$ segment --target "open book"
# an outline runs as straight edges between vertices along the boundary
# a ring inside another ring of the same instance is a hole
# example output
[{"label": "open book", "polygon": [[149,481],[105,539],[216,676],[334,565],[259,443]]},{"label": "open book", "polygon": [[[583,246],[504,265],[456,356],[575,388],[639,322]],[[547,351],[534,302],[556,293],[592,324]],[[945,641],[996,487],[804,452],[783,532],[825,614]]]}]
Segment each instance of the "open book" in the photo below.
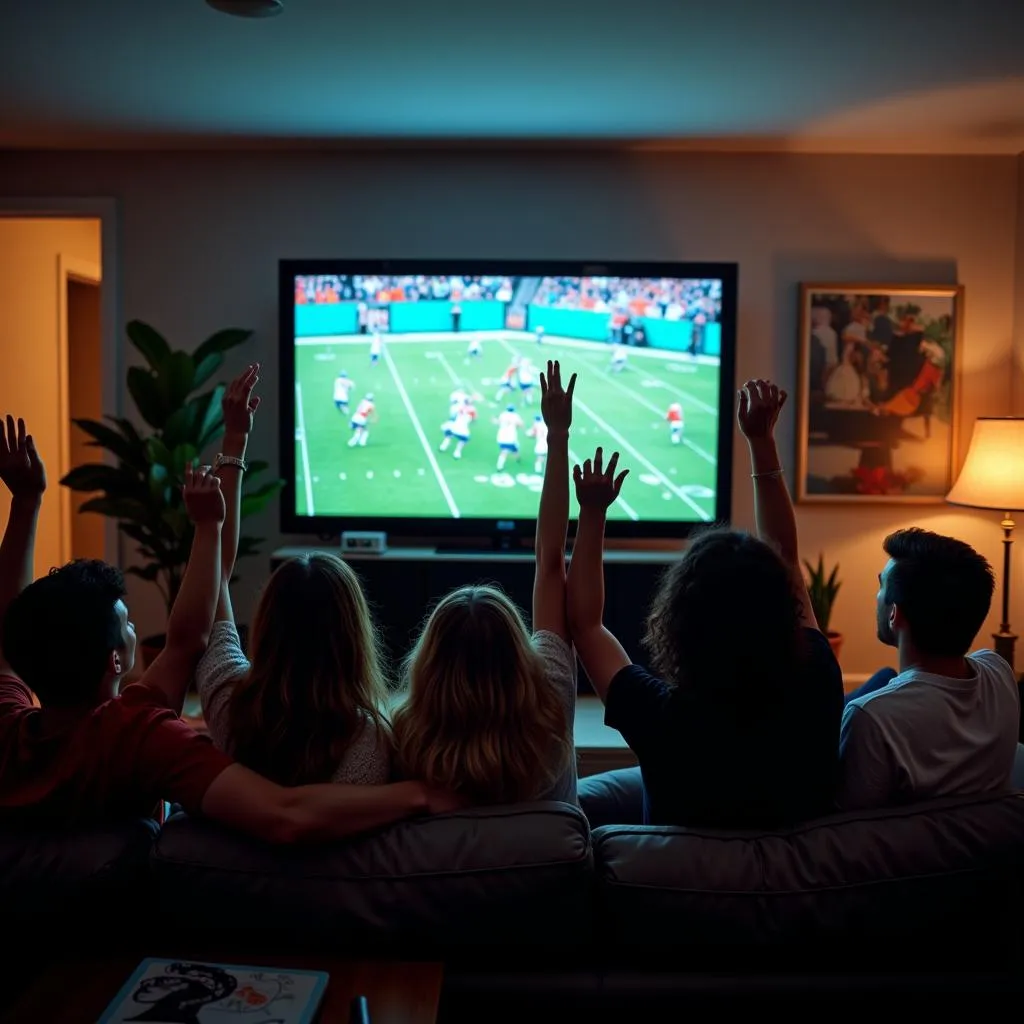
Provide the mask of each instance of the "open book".
[{"label": "open book", "polygon": [[322,1000],[329,976],[321,972],[147,958],[139,966],[108,1007],[99,1024],[127,1024],[134,1021],[157,1024],[311,1024]]}]

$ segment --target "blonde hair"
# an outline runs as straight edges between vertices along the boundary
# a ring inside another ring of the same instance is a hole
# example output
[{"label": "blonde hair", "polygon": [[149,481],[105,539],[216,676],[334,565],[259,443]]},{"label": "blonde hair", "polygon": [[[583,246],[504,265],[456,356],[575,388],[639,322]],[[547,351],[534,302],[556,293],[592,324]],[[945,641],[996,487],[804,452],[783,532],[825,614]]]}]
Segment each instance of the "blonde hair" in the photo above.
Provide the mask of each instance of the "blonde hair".
[{"label": "blonde hair", "polygon": [[232,693],[229,714],[232,754],[238,761],[283,786],[330,781],[350,744],[367,728],[374,726],[383,742],[389,735],[386,717],[387,685],[380,667],[376,633],[357,575],[339,558],[327,553],[314,553],[289,559],[272,574],[256,608],[249,641],[251,667],[237,682]]},{"label": "blonde hair", "polygon": [[511,803],[540,799],[553,786],[574,757],[566,710],[546,674],[543,660],[534,649],[520,612],[503,591],[491,586],[466,586],[449,593],[436,605],[406,662],[408,694],[393,716],[397,759],[404,776],[459,792],[479,804]]}]

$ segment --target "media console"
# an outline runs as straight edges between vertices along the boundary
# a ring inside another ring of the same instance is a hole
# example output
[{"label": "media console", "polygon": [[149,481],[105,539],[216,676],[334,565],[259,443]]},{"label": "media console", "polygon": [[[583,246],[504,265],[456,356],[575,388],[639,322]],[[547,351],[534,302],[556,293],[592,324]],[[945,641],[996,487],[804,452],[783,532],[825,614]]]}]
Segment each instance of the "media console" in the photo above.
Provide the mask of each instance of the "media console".
[{"label": "media console", "polygon": [[[272,569],[291,557],[316,550],[329,551],[343,557],[359,575],[376,618],[388,657],[396,666],[408,651],[428,611],[440,597],[456,587],[476,583],[494,583],[501,586],[523,611],[529,624],[535,561],[531,550],[503,553],[394,547],[381,554],[342,552],[338,545],[278,548],[271,556]],[[632,658],[642,662],[644,658],[641,641],[645,616],[660,576],[666,567],[680,556],[682,548],[659,550],[609,550],[605,552],[606,622]],[[593,692],[581,669],[580,693]]]}]

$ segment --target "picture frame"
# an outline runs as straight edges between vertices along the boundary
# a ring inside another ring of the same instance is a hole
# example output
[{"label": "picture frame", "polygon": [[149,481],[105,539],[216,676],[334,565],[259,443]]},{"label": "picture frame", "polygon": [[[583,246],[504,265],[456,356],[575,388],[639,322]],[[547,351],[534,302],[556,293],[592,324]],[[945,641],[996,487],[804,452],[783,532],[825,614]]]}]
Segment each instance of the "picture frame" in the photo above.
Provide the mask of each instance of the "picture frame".
[{"label": "picture frame", "polygon": [[798,502],[864,504],[941,502],[952,485],[956,462],[964,295],[962,286],[864,284],[860,283],[801,283],[800,288],[796,494]]}]

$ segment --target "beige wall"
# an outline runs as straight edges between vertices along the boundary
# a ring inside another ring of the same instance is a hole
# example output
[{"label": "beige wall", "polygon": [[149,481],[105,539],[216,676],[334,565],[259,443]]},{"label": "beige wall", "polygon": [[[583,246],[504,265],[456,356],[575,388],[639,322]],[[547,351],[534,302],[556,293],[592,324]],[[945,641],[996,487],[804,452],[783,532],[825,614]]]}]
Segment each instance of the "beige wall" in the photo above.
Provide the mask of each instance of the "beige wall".
[{"label": "beige wall", "polygon": [[[0,411],[24,417],[47,466],[52,500],[45,501],[39,524],[35,563],[37,576],[70,557],[70,520],[63,519],[58,480],[67,442],[67,424],[60,405],[60,298],[62,287],[58,270],[60,256],[100,265],[100,221],[85,219],[0,219]],[[6,525],[7,502],[0,503],[0,524]],[[63,502],[63,513],[67,516],[71,503]]]},{"label": "beige wall", "polygon": [[[792,390],[796,375],[797,281],[810,280],[964,283],[966,290],[962,439],[966,445],[973,416],[1010,412],[1015,300],[1016,209],[1022,171],[1015,158],[543,154],[401,152],[390,154],[6,154],[0,169],[0,196],[109,195],[119,200],[119,277],[122,318],[148,318],[179,345],[192,345],[214,329],[235,324],[257,329],[257,340],[235,362],[257,357],[266,363],[265,396],[252,452],[276,454],[277,259],[284,257],[380,256],[727,260],[740,263],[738,378],[769,374]],[[888,656],[874,639],[873,605],[884,534],[912,522],[958,534],[994,559],[1000,552],[995,518],[945,507],[802,508],[798,511],[804,549],[841,562],[845,581],[834,624],[848,635],[842,662],[849,672],[867,672]],[[734,468],[735,522],[751,524],[750,480],[740,447]],[[266,559],[244,564],[239,613],[245,617]],[[1024,623],[1024,590],[1017,572],[1016,619]],[[787,456],[793,449],[792,421],[785,421],[781,441]],[[275,510],[258,531],[277,541]]]}]

